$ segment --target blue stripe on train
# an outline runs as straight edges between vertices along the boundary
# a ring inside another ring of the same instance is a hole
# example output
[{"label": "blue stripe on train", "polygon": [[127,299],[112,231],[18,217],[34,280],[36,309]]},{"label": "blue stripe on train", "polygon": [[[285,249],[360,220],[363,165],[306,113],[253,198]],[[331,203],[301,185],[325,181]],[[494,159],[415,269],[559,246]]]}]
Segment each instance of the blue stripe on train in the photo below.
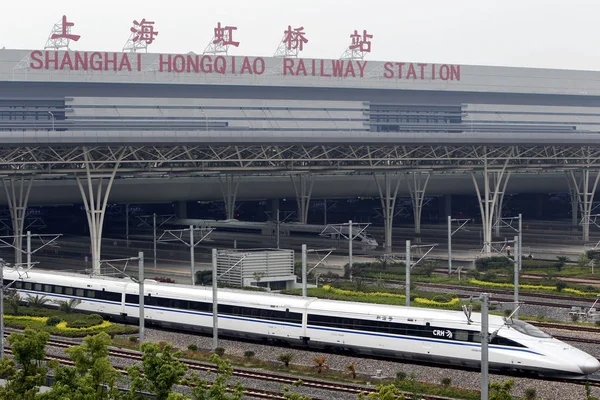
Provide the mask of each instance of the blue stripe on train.
[{"label": "blue stripe on train", "polygon": [[[395,335],[372,332],[368,332],[318,326],[307,325],[308,329],[336,332],[370,336],[409,340],[413,341],[435,343],[472,347],[482,347],[477,343],[473,343],[424,338],[399,335]],[[18,289],[20,292],[43,295],[50,295],[63,298],[76,299],[92,302],[121,306],[121,302],[117,302],[87,298],[28,290]],[[264,320],[259,320],[250,318],[225,315],[219,315],[219,318],[283,326],[298,328],[302,328],[301,324],[286,323]],[[206,316],[211,316],[214,314],[204,312],[180,310],[154,306],[144,306],[144,308],[162,311],[177,313]],[[489,348],[504,350],[523,352],[542,356],[544,355],[527,349],[489,345]],[[125,307],[139,308],[139,305],[131,303],[125,303]]]}]

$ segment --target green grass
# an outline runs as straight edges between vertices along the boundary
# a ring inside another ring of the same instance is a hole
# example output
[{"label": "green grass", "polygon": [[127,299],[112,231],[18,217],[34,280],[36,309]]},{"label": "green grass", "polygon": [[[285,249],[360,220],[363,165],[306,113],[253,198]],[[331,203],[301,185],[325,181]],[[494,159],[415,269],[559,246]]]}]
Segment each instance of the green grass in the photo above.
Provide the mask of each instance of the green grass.
[{"label": "green grass", "polygon": [[[79,332],[75,331],[63,331],[54,326],[49,326],[44,322],[33,320],[21,320],[15,321],[5,317],[5,326],[16,329],[21,329],[30,328],[36,330],[40,330],[48,332],[52,335],[70,337],[84,337],[91,334],[95,334],[101,332],[105,332],[111,336],[118,335],[124,335],[137,333],[138,328],[134,326],[115,324],[114,323],[107,327],[102,329],[84,330]],[[62,312],[58,309],[42,308],[35,308],[24,306],[19,307],[19,316],[44,317],[57,316],[62,320],[67,322],[67,327],[71,323],[78,321],[82,322],[87,321],[90,317],[89,315],[77,312],[68,313]]]}]

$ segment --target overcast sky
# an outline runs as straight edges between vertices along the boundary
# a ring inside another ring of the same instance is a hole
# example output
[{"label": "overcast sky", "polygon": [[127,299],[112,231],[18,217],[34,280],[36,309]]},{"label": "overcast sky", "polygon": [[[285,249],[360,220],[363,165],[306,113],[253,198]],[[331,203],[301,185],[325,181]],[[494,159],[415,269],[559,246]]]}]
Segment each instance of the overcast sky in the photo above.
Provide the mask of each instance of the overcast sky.
[{"label": "overcast sky", "polygon": [[600,34],[600,1],[594,0],[303,0],[136,0],[29,0],[13,1],[4,0],[0,12],[0,46],[9,49],[42,49],[53,25],[66,14],[69,21],[75,23],[72,33],[81,35],[81,39],[71,44],[71,50],[120,51],[128,38],[132,20],[145,18],[154,22],[159,35],[148,51],[159,53],[185,53],[191,51],[201,53],[211,38],[217,22],[238,27],[233,39],[241,42],[239,47],[230,49],[229,55],[272,56],[287,26],[304,26],[308,42],[301,56],[307,58],[339,58],[350,41],[349,36],[355,29],[373,34],[372,51],[367,60],[489,65],[600,70],[600,50],[597,45]]}]

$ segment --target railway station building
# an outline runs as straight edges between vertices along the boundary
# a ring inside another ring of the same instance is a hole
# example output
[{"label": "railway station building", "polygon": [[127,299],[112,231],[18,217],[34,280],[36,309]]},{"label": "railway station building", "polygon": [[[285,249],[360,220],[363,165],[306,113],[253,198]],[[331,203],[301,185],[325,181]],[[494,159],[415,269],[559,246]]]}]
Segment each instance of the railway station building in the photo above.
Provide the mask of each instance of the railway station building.
[{"label": "railway station building", "polygon": [[573,225],[582,224],[582,241],[587,242],[600,171],[600,76],[599,72],[387,61],[306,59],[291,57],[255,57],[196,54],[175,54],[1,49],[0,54],[0,172],[4,190],[0,191],[0,202],[9,208],[15,235],[22,235],[27,206],[75,203],[85,207],[89,227],[93,267],[99,267],[103,223],[108,204],[204,201],[224,201],[228,218],[233,218],[236,200],[296,198],[299,222],[306,223],[310,200],[358,197],[380,198],[385,227],[385,245],[392,249],[391,229],[398,197],[410,197],[413,206],[415,230],[419,231],[423,202],[426,196],[442,196],[449,209],[453,195],[476,196],[483,225],[483,245],[491,243],[493,221],[499,217],[506,193],[569,193]]}]

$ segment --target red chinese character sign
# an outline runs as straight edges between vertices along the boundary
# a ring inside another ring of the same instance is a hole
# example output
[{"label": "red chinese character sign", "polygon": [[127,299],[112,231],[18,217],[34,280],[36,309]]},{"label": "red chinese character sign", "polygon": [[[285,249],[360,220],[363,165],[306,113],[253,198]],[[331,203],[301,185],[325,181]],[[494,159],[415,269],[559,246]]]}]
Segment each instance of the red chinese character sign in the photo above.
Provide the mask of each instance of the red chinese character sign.
[{"label": "red chinese character sign", "polygon": [[292,29],[291,25],[288,25],[288,29],[284,31],[284,35],[282,40],[274,56],[277,57],[297,57],[300,51],[302,51],[305,43],[308,43],[308,40],[304,31],[304,27],[301,27]]},{"label": "red chinese character sign", "polygon": [[352,59],[350,60],[359,59],[363,59],[366,54],[371,52],[371,43],[370,39],[374,36],[369,34],[364,29],[361,35],[357,30],[354,30],[354,33],[350,35],[351,43],[342,56],[341,59]]},{"label": "red chinese character sign", "polygon": [[154,30],[155,21],[148,21],[144,18],[139,22],[136,20],[133,21],[133,25],[130,29],[130,36],[123,49],[123,52],[136,52],[140,50],[147,52],[147,48],[155,39],[159,32]]},{"label": "red chinese character sign", "polygon": [[227,55],[229,47],[230,46],[238,47],[240,43],[239,41],[233,41],[233,32],[237,30],[237,27],[231,26],[221,26],[221,22],[218,22],[217,27],[214,28],[214,35],[213,37],[205,49],[203,53],[206,54],[223,54]]},{"label": "red chinese character sign", "polygon": [[61,21],[55,24],[50,34],[45,46],[45,49],[54,49],[56,50],[65,49],[69,50],[69,45],[71,40],[76,41],[80,40],[80,35],[76,35],[71,33],[71,29],[75,24],[72,22],[68,22],[66,15],[63,15]]}]

